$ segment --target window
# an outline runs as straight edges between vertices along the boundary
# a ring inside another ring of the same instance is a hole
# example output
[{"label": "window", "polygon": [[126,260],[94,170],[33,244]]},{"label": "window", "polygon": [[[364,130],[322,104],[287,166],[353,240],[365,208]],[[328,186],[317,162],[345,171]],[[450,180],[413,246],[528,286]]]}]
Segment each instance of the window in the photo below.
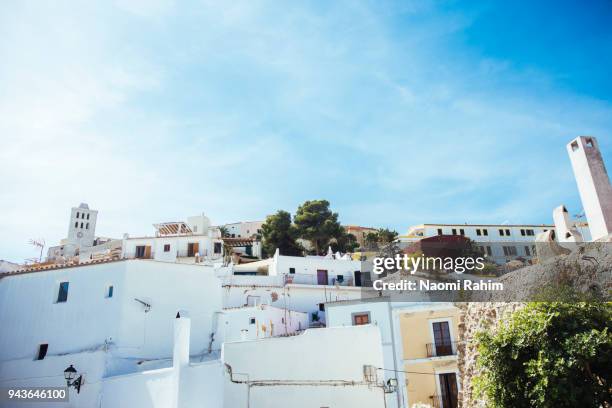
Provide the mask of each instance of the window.
[{"label": "window", "polygon": [[336,278],[336,282],[341,283],[344,281],[344,275],[337,275]]},{"label": "window", "polygon": [[114,287],[111,285],[109,285],[107,289],[106,296],[106,298],[111,298],[113,297]]},{"label": "window", "polygon": [[37,356],[36,360],[43,360],[45,357],[47,353],[48,349],[48,344],[40,344],[39,347]]},{"label": "window", "polygon": [[62,303],[67,301],[69,285],[69,282],[61,282],[59,286],[58,294],[57,298],[56,303]]},{"label": "window", "polygon": [[481,236],[481,229],[476,229],[476,232],[477,236]]},{"label": "window", "polygon": [[83,222],[80,223],[80,228],[83,229]]},{"label": "window", "polygon": [[526,235],[525,230],[526,229],[522,229],[520,230],[521,236],[525,236]]},{"label": "window", "polygon": [[90,218],[90,214],[88,213],[86,218],[87,218],[88,221]]},{"label": "window", "polygon": [[220,254],[221,252],[222,247],[222,243],[218,242],[215,242],[214,245],[214,253],[216,254]]},{"label": "window", "polygon": [[319,311],[324,312],[325,310],[325,304],[323,303],[319,303],[318,306]]},{"label": "window", "polygon": [[529,236],[534,236],[535,234],[533,229],[527,229],[526,231],[526,235]]},{"label": "window", "polygon": [[489,257],[490,256],[492,255],[492,251],[491,246],[486,246],[486,253]]},{"label": "window", "polygon": [[76,218],[79,218],[79,214],[81,213],[77,212],[76,213]]},{"label": "window", "polygon": [[357,313],[353,314],[353,325],[365,325],[370,323],[370,313],[368,312],[365,312],[361,313]]},{"label": "window", "polygon": [[513,246],[503,246],[504,256],[516,256],[517,254],[517,248]]},{"label": "window", "polygon": [[529,246],[525,246],[524,248],[526,256],[531,256],[531,254]]},{"label": "window", "polygon": [[510,236],[510,231],[511,230],[507,229],[504,231],[506,232],[506,236]]},{"label": "window", "polygon": [[504,230],[503,229],[499,229],[499,234],[500,236],[504,236]]},{"label": "window", "polygon": [[170,244],[165,244],[164,247],[164,252],[170,252],[171,246]]},{"label": "window", "polygon": [[439,235],[443,235],[443,232],[441,228],[438,228],[437,230],[437,234]]},{"label": "window", "polygon": [[73,227],[78,228],[78,222],[79,221],[75,222],[75,226]]},{"label": "window", "polygon": [[249,321],[250,324],[252,325],[256,323],[256,319],[255,317],[251,317]]},{"label": "window", "polygon": [[487,229],[483,229],[484,236],[488,236],[488,230]]},{"label": "window", "polygon": [[590,148],[594,147],[594,143],[593,139],[589,138],[587,138],[586,141],[586,146]]},{"label": "window", "polygon": [[89,223],[86,223],[86,229],[89,229]]},{"label": "window", "polygon": [[452,235],[457,235],[457,231],[454,227],[452,230]]},{"label": "window", "polygon": [[290,267],[289,269],[289,273],[291,274],[295,274],[295,269],[294,267]]},{"label": "window", "polygon": [[575,151],[579,149],[579,146],[577,142],[575,141],[571,143],[572,152],[573,151]]},{"label": "window", "polygon": [[465,235],[465,233],[464,229],[460,229],[459,232],[460,230],[460,235],[463,236]]}]

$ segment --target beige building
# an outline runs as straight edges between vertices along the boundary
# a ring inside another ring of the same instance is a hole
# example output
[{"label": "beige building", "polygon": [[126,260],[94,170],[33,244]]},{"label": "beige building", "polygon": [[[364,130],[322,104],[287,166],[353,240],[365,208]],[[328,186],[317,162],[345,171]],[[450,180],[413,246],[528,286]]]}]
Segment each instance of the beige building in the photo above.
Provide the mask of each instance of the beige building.
[{"label": "beige building", "polygon": [[457,341],[459,310],[450,304],[446,309],[402,311],[399,317],[405,378],[406,392],[409,408],[418,403],[443,408],[456,408],[460,386],[459,375],[457,367]]},{"label": "beige building", "polygon": [[355,236],[359,245],[363,248],[365,244],[365,238],[368,233],[373,233],[378,232],[376,228],[365,227],[353,225],[345,225],[344,228],[347,233]]}]

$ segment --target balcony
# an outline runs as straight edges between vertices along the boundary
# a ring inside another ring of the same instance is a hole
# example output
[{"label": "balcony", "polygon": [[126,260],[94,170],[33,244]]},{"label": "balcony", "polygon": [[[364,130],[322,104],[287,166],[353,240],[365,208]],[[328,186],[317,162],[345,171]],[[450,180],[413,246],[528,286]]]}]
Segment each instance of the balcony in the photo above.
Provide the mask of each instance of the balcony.
[{"label": "balcony", "polygon": [[452,342],[448,342],[434,343],[430,343],[426,344],[427,357],[429,358],[433,357],[452,356],[457,354],[457,342]]},{"label": "balcony", "polygon": [[155,258],[155,254],[156,253],[152,252],[149,254],[140,254],[140,255],[134,252],[130,253],[125,253],[123,257],[123,259],[153,259]]}]

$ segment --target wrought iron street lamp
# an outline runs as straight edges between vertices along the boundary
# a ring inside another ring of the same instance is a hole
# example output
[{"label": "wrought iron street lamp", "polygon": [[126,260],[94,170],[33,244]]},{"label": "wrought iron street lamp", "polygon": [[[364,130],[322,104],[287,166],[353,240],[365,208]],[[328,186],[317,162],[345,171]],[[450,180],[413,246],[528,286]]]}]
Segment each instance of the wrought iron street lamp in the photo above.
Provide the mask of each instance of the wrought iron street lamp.
[{"label": "wrought iron street lamp", "polygon": [[64,376],[67,382],[67,387],[74,387],[78,393],[80,392],[80,388],[83,382],[82,375],[79,375],[76,379],[77,371],[72,364],[68,367],[68,368],[64,370]]}]

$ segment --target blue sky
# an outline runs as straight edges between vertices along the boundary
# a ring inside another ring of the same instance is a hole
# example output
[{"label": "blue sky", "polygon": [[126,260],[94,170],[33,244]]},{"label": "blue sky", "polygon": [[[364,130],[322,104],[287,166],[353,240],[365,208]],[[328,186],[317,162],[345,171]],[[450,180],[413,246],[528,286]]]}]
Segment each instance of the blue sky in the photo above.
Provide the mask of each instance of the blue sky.
[{"label": "blue sky", "polygon": [[612,7],[609,2],[427,2],[266,2],[186,2],[138,1],[59,3],[8,1],[0,6],[0,174],[3,188],[0,203],[0,258],[18,261],[35,255],[27,239],[42,237],[53,244],[66,235],[70,207],[84,201],[99,210],[97,233],[106,236],[151,233],[153,222],[181,219],[203,211],[216,223],[260,219],[279,209],[293,210],[306,199],[328,198],[344,223],[391,227],[403,233],[410,225],[425,222],[549,223],[552,208],[564,202],[573,214],[582,210],[565,146],[576,135],[596,135],[609,165],[612,160],[612,81],[608,80],[612,62]]}]

